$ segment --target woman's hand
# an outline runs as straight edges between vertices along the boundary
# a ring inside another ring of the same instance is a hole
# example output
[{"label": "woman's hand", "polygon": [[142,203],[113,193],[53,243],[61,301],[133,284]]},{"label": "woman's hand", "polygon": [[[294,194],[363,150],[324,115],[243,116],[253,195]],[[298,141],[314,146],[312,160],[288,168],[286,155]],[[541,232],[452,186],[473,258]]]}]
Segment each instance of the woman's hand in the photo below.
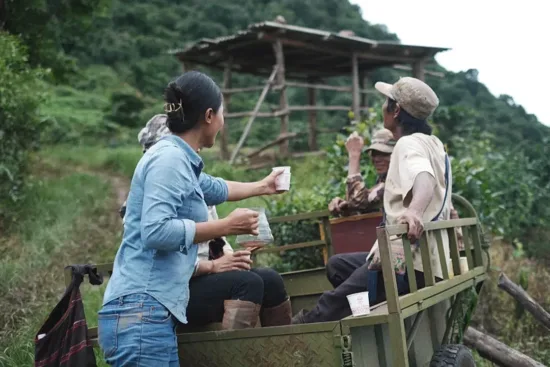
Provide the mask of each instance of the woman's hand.
[{"label": "woman's hand", "polygon": [[273,171],[266,177],[262,180],[261,179],[260,184],[262,188],[262,195],[269,195],[278,194],[284,192],[284,189],[283,191],[277,190],[276,185],[276,178],[284,172],[283,170],[278,170],[280,171]]},{"label": "woman's hand", "polygon": [[353,132],[347,139],[345,145],[348,152],[349,156],[355,157],[359,157],[362,153],[362,150],[364,146],[364,140],[357,132]]},{"label": "woman's hand", "polygon": [[250,209],[238,208],[233,211],[229,216],[224,219],[227,225],[227,235],[232,235],[247,234],[258,235],[259,219],[259,213]]},{"label": "woman's hand", "polygon": [[238,251],[230,253],[227,253],[223,256],[217,259],[212,261],[213,263],[212,273],[220,273],[229,271],[242,270],[250,270],[252,262],[250,258],[251,252],[246,250],[242,251]]}]

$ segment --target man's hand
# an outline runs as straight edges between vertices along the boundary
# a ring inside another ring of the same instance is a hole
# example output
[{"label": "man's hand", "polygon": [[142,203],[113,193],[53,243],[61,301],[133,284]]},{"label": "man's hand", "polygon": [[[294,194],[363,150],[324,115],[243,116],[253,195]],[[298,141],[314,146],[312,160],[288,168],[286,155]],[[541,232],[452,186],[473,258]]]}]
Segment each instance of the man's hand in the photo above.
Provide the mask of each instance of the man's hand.
[{"label": "man's hand", "polygon": [[328,208],[332,215],[339,215],[348,208],[349,205],[348,202],[338,197],[335,197],[329,204]]},{"label": "man's hand", "polygon": [[398,219],[398,224],[408,224],[408,234],[407,234],[409,241],[413,244],[417,242],[420,238],[424,230],[422,216],[418,212],[409,209],[405,214]]},{"label": "man's hand", "polygon": [[220,273],[229,271],[240,270],[250,270],[252,262],[250,258],[251,251],[238,251],[231,253],[227,253],[223,256],[213,261],[212,273]]},{"label": "man's hand", "polygon": [[364,146],[364,140],[357,132],[353,132],[347,139],[345,145],[349,155],[352,156],[357,157],[361,155],[362,154],[362,150]]}]

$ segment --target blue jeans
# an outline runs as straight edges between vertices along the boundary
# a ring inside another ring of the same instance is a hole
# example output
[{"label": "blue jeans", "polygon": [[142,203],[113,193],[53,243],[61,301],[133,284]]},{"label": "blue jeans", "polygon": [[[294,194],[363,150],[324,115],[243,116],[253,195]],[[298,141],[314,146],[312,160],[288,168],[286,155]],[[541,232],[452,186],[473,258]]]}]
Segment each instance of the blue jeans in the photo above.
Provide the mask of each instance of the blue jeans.
[{"label": "blue jeans", "polygon": [[176,332],[177,320],[169,313],[167,309],[152,297],[146,294],[133,294],[114,300],[103,306],[98,315],[98,337],[100,347],[104,354],[106,362],[112,366],[145,367],[179,367]]}]

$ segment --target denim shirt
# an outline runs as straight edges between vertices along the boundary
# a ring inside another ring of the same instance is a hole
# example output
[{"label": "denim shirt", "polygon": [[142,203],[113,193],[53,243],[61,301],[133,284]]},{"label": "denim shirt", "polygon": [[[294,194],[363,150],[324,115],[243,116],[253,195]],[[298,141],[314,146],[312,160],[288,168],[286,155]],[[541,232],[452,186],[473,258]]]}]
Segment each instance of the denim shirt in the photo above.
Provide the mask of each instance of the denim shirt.
[{"label": "denim shirt", "polygon": [[130,294],[145,293],[153,297],[164,306],[182,323],[187,323],[186,312],[189,296],[189,283],[197,256],[198,246],[193,243],[197,222],[206,222],[208,218],[207,205],[217,205],[227,200],[228,194],[227,184],[221,179],[212,177],[202,172],[203,162],[199,155],[182,139],[171,134],[161,139],[143,155],[135,170],[128,197],[125,218],[123,239],[115,258],[113,273],[107,287],[104,297],[103,304]]}]

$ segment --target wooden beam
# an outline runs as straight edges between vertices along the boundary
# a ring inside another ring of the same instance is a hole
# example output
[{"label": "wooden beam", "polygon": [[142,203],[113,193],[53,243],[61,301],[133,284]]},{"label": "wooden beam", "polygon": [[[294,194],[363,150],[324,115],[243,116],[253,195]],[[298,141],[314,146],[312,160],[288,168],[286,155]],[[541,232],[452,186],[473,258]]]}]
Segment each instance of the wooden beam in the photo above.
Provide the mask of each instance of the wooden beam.
[{"label": "wooden beam", "polygon": [[[338,86],[323,84],[304,83],[300,82],[289,82],[285,82],[287,87],[295,87],[310,88],[320,90],[328,90],[342,92],[352,92],[352,88],[347,86]],[[371,89],[363,89],[359,89],[360,93],[369,94],[375,94],[377,90]],[[277,90],[277,87],[273,88]]]},{"label": "wooden beam", "polygon": [[258,155],[262,152],[276,145],[279,145],[282,141],[290,139],[295,137],[298,136],[298,133],[288,133],[284,135],[279,135],[276,139],[265,144],[256,150],[251,153],[247,154],[247,158],[251,158]]},{"label": "wooden beam", "polygon": [[351,66],[352,64],[352,104],[354,116],[355,121],[360,121],[361,117],[360,112],[360,103],[359,82],[359,78],[358,59],[357,54],[353,52]]},{"label": "wooden beam", "polygon": [[[446,73],[433,71],[426,70],[424,70],[424,74],[440,78],[444,78]],[[393,65],[393,68],[399,70],[407,71],[411,71],[414,69],[410,66],[404,65],[400,65],[396,64],[398,65]]]},{"label": "wooden beam", "polygon": [[226,88],[224,87],[221,92],[225,95],[229,95],[233,94],[240,93],[250,92],[263,90],[265,86],[250,86],[252,87],[234,88]]},{"label": "wooden beam", "polygon": [[[317,146],[317,115],[316,110],[309,110],[309,118],[308,127],[309,133],[308,140],[308,144],[310,151],[316,151],[318,147]],[[308,88],[308,101],[309,105],[316,106],[316,90],[313,88]]]},{"label": "wooden beam", "polygon": [[[348,51],[336,50],[332,48],[317,46],[301,41],[278,37],[268,34],[264,34],[261,39],[273,41],[277,39],[282,43],[282,45],[302,48],[324,53],[348,57],[352,54]],[[365,52],[356,53],[358,59],[392,62],[397,63],[413,63],[418,59],[407,56],[393,56],[377,55],[373,53]]]},{"label": "wooden beam", "polygon": [[[276,39],[273,45],[274,52],[276,60],[277,70],[277,84],[281,87],[280,92],[280,110],[286,110],[288,107],[288,103],[286,91],[285,78],[285,64],[284,57],[283,44],[280,39]],[[288,123],[289,119],[288,114],[281,116],[280,136],[288,133]],[[280,143],[280,153],[284,158],[288,153],[288,139]]]},{"label": "wooden beam", "polygon": [[543,308],[521,287],[513,282],[503,273],[501,273],[498,280],[498,287],[502,289],[508,293],[528,311],[533,315],[533,317],[548,329],[550,330],[550,314]]},{"label": "wooden beam", "polygon": [[419,60],[415,62],[414,61],[412,68],[413,76],[418,79],[424,81],[425,79],[425,70],[424,68],[425,64],[425,60]]},{"label": "wooden beam", "polygon": [[479,354],[484,358],[503,367],[543,367],[545,366],[524,354],[516,350],[509,347],[505,344],[492,337],[481,332],[470,326],[466,331],[464,337],[464,344],[469,347],[478,351]]},{"label": "wooden beam", "polygon": [[249,119],[241,137],[236,147],[233,152],[230,160],[230,164],[233,164],[239,151],[243,145],[245,140],[250,132],[251,127],[268,92],[275,78],[278,73],[278,66],[275,66],[270,77],[263,90],[257,102],[253,112]]},{"label": "wooden beam", "polygon": [[294,158],[302,158],[316,156],[322,156],[326,155],[326,151],[312,151],[308,152],[301,152],[293,153],[292,156]]},{"label": "wooden beam", "polygon": [[[228,133],[225,123],[220,133],[220,142],[221,146],[220,149],[221,157],[224,161],[229,159],[230,155],[228,147]],[[229,58],[224,71],[223,82],[223,89],[227,89],[231,87],[232,58]],[[224,113],[228,113],[231,96],[230,94],[223,93],[222,90],[223,96],[223,101]]]},{"label": "wooden beam", "polygon": [[[353,108],[349,106],[330,106],[318,105],[316,106],[292,106],[288,107],[288,110],[292,112],[293,111],[313,111],[311,110],[318,111],[348,111]],[[366,110],[369,108],[367,107],[362,106],[357,109],[360,110]]]},{"label": "wooden beam", "polygon": [[[360,72],[360,81],[359,79],[360,85],[360,92],[367,89],[369,81],[368,76],[366,72],[362,72],[361,74]],[[361,93],[360,104],[361,106],[368,107],[368,98],[367,93]]]},{"label": "wooden beam", "polygon": [[[280,117],[286,114],[286,115],[290,114],[288,109],[283,111],[267,112],[258,112],[256,115],[257,118],[269,118]],[[255,111],[248,111],[244,112],[238,112],[228,113],[223,116],[228,119],[232,118],[236,118],[249,117],[253,115]]]}]

